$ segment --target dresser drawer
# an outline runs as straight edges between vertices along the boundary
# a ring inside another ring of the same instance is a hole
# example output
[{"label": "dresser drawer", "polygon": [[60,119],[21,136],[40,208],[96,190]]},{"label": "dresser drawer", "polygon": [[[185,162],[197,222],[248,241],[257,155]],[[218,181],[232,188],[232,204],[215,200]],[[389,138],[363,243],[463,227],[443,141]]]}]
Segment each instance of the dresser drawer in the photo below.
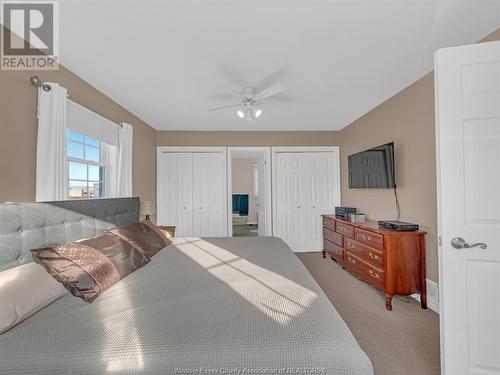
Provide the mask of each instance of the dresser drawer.
[{"label": "dresser drawer", "polygon": [[336,231],[341,234],[342,234],[351,238],[354,238],[354,227],[345,223],[337,222],[336,225]]},{"label": "dresser drawer", "polygon": [[346,255],[345,264],[346,269],[373,285],[377,286],[381,288],[385,288],[385,272],[382,270],[364,261],[360,258],[354,255],[350,251],[346,251]]},{"label": "dresser drawer", "polygon": [[337,262],[343,263],[344,259],[343,254],[344,253],[343,248],[325,239],[323,241],[324,252],[325,251],[331,256],[337,260]]},{"label": "dresser drawer", "polygon": [[381,269],[385,269],[384,256],[384,252],[367,246],[349,238],[346,238],[346,244],[345,246],[348,251],[358,257],[366,261],[376,267]]},{"label": "dresser drawer", "polygon": [[331,230],[326,227],[323,227],[323,237],[328,240],[332,242],[341,247],[343,247],[343,236],[340,234]]},{"label": "dresser drawer", "polygon": [[335,231],[335,220],[330,218],[324,217],[323,218],[323,226],[328,228],[332,230],[333,231]]},{"label": "dresser drawer", "polygon": [[361,229],[357,228],[356,228],[354,237],[357,241],[377,249],[383,249],[383,236],[379,234]]}]

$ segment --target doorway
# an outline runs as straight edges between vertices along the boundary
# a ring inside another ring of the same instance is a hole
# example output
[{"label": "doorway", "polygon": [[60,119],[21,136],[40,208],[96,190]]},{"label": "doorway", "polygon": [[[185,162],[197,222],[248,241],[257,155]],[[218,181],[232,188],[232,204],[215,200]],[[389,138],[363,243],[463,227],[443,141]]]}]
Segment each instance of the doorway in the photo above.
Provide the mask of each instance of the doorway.
[{"label": "doorway", "polygon": [[271,218],[271,170],[270,166],[271,150],[267,147],[229,147],[227,152],[228,168],[228,237],[247,237],[268,236],[272,235]]}]

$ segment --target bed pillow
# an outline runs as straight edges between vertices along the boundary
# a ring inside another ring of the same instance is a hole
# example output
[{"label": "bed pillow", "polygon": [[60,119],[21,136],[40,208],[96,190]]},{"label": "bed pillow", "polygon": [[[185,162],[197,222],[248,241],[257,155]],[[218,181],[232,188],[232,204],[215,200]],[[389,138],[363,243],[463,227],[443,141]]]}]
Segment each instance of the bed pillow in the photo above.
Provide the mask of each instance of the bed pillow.
[{"label": "bed pillow", "polygon": [[34,260],[45,267],[48,273],[58,281],[75,296],[81,298],[87,302],[92,302],[100,295],[114,284],[150,261],[149,257],[129,243],[111,233],[107,232],[99,236],[73,243],[31,250]]},{"label": "bed pillow", "polygon": [[68,293],[66,289],[45,271],[43,267],[38,264],[32,262],[4,271],[0,272],[0,334],[8,330],[59,298]]},{"label": "bed pillow", "polygon": [[158,251],[171,244],[171,242],[150,220],[145,220],[140,222],[127,225],[109,230],[109,232],[118,236],[130,243],[135,247],[139,249],[148,256],[151,257],[157,253]]}]

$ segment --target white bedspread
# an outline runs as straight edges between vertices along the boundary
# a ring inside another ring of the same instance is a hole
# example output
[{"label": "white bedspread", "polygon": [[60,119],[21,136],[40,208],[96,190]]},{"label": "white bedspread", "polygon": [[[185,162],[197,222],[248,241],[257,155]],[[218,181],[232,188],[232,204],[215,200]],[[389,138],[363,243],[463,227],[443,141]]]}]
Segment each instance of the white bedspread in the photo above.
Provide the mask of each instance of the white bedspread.
[{"label": "white bedspread", "polygon": [[175,238],[173,244],[159,252],[150,263],[118,283],[91,304],[67,294],[16,327],[0,336],[0,374],[222,374],[373,374],[372,366],[367,356],[360,348],[345,323],[304,266],[282,241],[274,238],[229,238],[191,239]]}]

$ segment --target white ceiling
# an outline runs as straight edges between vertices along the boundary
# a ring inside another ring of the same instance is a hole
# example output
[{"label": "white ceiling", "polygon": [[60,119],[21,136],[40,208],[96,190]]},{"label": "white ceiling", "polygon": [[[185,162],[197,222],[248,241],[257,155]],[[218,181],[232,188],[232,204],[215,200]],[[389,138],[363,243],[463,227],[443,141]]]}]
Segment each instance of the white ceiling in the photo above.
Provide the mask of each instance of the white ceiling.
[{"label": "white ceiling", "polygon": [[[500,0],[366,0],[362,1],[262,0],[219,1],[199,0],[155,1],[151,0],[64,0],[60,2],[61,26],[61,63],[155,128],[161,130],[339,130],[432,70],[434,49],[476,42],[500,26]],[[221,97],[224,90],[217,85],[226,85],[239,89],[246,85],[257,85],[268,77],[280,78],[287,88],[286,94],[265,103],[262,117],[252,123],[239,119],[234,110],[207,112],[208,108],[236,102]]]}]

